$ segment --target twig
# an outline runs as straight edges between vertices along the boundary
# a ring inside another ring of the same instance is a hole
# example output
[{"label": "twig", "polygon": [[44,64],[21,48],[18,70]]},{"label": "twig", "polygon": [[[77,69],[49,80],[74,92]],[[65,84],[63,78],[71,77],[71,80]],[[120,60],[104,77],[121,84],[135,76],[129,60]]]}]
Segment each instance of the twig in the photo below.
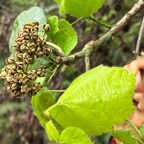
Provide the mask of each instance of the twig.
[{"label": "twig", "polygon": [[86,49],[88,49],[85,45],[84,49],[86,50],[85,57],[84,56],[86,70],[87,72],[90,68],[90,60],[89,55],[90,57],[90,52]]},{"label": "twig", "polygon": [[83,17],[82,17],[78,19],[72,23],[70,24],[73,25],[77,23],[77,22],[83,19]]},{"label": "twig", "polygon": [[65,56],[61,48],[58,46],[52,43],[48,42],[46,42],[46,45],[56,52],[59,56]]},{"label": "twig", "polygon": [[[144,3],[143,0],[139,0],[127,14],[119,21],[105,34],[102,37],[95,41],[90,41],[90,42],[86,44],[88,48],[88,50],[90,53],[95,50],[97,50],[101,45],[107,41],[117,32],[127,23],[128,23],[129,20],[136,14],[144,7]],[[87,50],[83,49],[83,50],[74,54],[69,56],[63,57],[62,58],[60,62],[61,63],[69,64],[75,61],[80,58],[84,57]]]},{"label": "twig", "polygon": [[139,33],[138,40],[137,39],[136,49],[135,53],[140,56],[141,54],[141,46],[140,48],[142,40],[142,39],[144,36],[144,16],[143,19]]},{"label": "twig", "polygon": [[87,53],[85,56],[85,64],[86,70],[87,72],[90,68],[90,62],[89,55]]},{"label": "twig", "polygon": [[89,15],[87,18],[100,25],[105,27],[109,29],[111,28],[111,26],[105,23],[98,20],[93,17],[93,15]]},{"label": "twig", "polygon": [[61,93],[66,91],[64,90],[50,90],[48,91],[53,92],[60,93],[61,91]]},{"label": "twig", "polygon": [[48,83],[49,83],[55,74],[57,69],[58,69],[59,65],[57,65],[52,74],[48,80],[47,84]]}]

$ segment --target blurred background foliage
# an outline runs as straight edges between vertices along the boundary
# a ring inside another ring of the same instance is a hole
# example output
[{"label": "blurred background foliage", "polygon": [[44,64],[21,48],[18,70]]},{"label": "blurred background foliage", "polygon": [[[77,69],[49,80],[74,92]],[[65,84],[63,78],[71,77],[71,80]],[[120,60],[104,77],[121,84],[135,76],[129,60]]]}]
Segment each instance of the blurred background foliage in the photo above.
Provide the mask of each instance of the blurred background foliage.
[{"label": "blurred background foliage", "polygon": [[[4,86],[3,81],[1,81],[0,84],[0,144],[47,144],[49,143],[44,131],[40,125],[36,117],[34,117],[30,101],[31,97],[25,97],[25,96],[21,99],[14,99],[7,91]],[[106,43],[103,44],[101,48],[97,51],[92,53],[90,58],[91,64],[91,68],[101,64],[112,66],[122,66],[134,59],[135,55],[132,53],[135,49],[137,39],[143,14],[144,13],[140,12],[126,25],[110,40]],[[65,18],[67,20],[71,23],[77,19],[68,15],[59,16],[58,5],[52,0],[1,0],[0,3],[0,72],[5,64],[5,58],[9,56],[9,40],[11,33],[13,24],[16,17],[23,11],[34,6],[39,6],[44,9],[45,12],[48,18],[53,15],[57,15],[61,18]],[[135,2],[130,0],[112,0],[110,1],[106,1],[103,7],[95,14],[94,14],[96,18],[111,25],[115,24],[119,20],[128,12]],[[84,19],[73,25],[78,35],[79,39],[77,46],[72,53],[79,52],[87,42],[91,40],[96,40],[109,30],[108,29],[92,22],[92,21]],[[69,66],[61,66],[58,71],[53,78],[49,86],[52,89],[66,89],[73,79],[84,72],[85,72],[85,68],[84,59],[80,59],[73,64]],[[93,137],[94,142],[98,144],[106,144],[109,138],[109,134],[98,137]]]}]

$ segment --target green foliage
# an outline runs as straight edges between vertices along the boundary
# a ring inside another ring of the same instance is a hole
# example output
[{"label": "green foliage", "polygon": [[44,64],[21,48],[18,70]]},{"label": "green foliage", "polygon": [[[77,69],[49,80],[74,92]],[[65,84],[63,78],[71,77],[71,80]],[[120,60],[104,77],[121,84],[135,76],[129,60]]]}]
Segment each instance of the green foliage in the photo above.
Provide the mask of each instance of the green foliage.
[{"label": "green foliage", "polygon": [[30,23],[34,21],[38,21],[40,23],[39,28],[39,35],[40,35],[44,32],[42,31],[43,29],[43,23],[44,25],[47,21],[46,22],[46,17],[43,10],[41,8],[37,7],[34,7],[26,11],[23,11],[16,19],[14,23],[13,29],[10,39],[9,43],[9,47],[10,53],[14,53],[15,52],[14,45],[18,32],[23,28],[24,24]]},{"label": "green foliage", "polygon": [[58,27],[58,17],[56,16],[51,16],[48,20],[47,22],[50,26],[50,30],[47,34],[48,38],[52,38],[57,31],[59,30]]},{"label": "green foliage", "polygon": [[59,142],[61,143],[59,144],[92,144],[92,143],[88,137],[84,132],[84,131],[81,130],[81,129],[73,127],[68,127],[70,128],[67,128],[61,133]]},{"label": "green foliage", "polygon": [[34,113],[39,120],[42,126],[45,127],[45,124],[48,120],[49,122],[49,118],[44,114],[44,111],[55,103],[52,95],[48,89],[44,87],[36,94],[37,95],[32,96],[32,100],[31,100],[34,111]]},{"label": "green foliage", "polygon": [[129,73],[124,69],[116,67],[111,68],[102,66],[99,66],[83,74],[79,77],[75,79],[69,87],[60,98],[57,103],[48,109],[45,113],[51,116],[60,124],[65,127],[76,127],[80,128],[85,131],[89,135],[99,135],[103,133],[111,130],[114,124],[120,124],[133,112],[134,108],[132,104],[131,99],[135,86],[135,79],[133,73]]},{"label": "green foliage", "polygon": [[67,55],[72,51],[70,50],[73,50],[77,43],[77,36],[74,30],[71,26],[66,20],[62,19],[59,21],[58,22],[58,18],[55,16],[48,18],[48,22],[50,25],[51,29],[48,33],[48,37],[52,39],[53,43],[54,43],[59,46],[60,46],[63,52]]},{"label": "green foliage", "polygon": [[104,2],[104,0],[86,0],[88,1],[82,0],[56,0],[57,3],[60,4],[60,12],[62,13],[66,12],[73,16],[78,17],[85,17],[95,12],[100,8],[101,8]]},{"label": "green foliage", "polygon": [[54,142],[58,142],[59,140],[59,136],[60,138],[59,133],[52,121],[50,121],[46,123],[45,128],[47,134],[49,139],[50,139],[50,141]]},{"label": "green foliage", "polygon": [[133,131],[130,129],[122,130],[124,129],[118,129],[120,130],[115,130],[112,134],[113,136],[123,142],[125,143],[123,144],[137,144],[137,142],[134,137]]}]

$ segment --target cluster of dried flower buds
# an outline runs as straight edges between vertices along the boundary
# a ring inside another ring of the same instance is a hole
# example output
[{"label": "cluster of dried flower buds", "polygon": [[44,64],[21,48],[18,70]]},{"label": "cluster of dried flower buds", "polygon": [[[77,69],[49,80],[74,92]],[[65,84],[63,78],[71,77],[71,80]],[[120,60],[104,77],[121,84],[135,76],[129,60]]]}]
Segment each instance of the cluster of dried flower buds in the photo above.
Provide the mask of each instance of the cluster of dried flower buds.
[{"label": "cluster of dried flower buds", "polygon": [[[41,38],[38,37],[38,29],[39,23],[37,22],[32,22],[32,23],[24,25],[23,29],[19,32],[14,45],[15,49],[15,55],[11,56],[5,60],[7,65],[2,69],[1,75],[0,73],[0,78],[5,79],[5,86],[6,84],[8,90],[11,92],[14,97],[19,97],[24,94],[28,94],[28,93],[32,95],[34,94],[42,88],[41,84],[36,82],[35,81],[37,77],[41,77],[45,76],[46,71],[44,67],[38,67],[38,68],[34,70],[28,71],[28,65],[33,63],[35,58],[36,58],[40,57],[44,55],[48,55],[51,53],[51,49],[46,46],[46,41],[43,37]],[[49,29],[49,26],[45,24],[43,28],[45,32]]]}]

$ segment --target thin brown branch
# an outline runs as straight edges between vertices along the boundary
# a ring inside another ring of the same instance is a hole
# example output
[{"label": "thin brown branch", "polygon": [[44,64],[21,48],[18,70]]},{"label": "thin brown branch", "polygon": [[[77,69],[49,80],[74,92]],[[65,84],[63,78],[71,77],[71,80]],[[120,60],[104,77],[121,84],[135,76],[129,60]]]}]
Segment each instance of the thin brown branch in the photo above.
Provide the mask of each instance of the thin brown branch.
[{"label": "thin brown branch", "polygon": [[83,50],[74,54],[69,56],[63,57],[62,58],[60,62],[60,63],[69,64],[75,61],[80,58],[84,57],[86,52],[92,53],[91,52],[96,50],[104,43],[114,36],[114,34],[118,32],[123,26],[127,24],[130,19],[142,9],[144,8],[144,4],[143,0],[139,0],[127,14],[120,20],[105,34],[97,40],[95,41],[91,41],[86,44]]},{"label": "thin brown branch", "polygon": [[138,39],[137,42],[136,49],[135,53],[138,55],[141,55],[141,46],[140,48],[142,40],[142,39],[144,36],[144,16],[143,19],[139,33]]}]

